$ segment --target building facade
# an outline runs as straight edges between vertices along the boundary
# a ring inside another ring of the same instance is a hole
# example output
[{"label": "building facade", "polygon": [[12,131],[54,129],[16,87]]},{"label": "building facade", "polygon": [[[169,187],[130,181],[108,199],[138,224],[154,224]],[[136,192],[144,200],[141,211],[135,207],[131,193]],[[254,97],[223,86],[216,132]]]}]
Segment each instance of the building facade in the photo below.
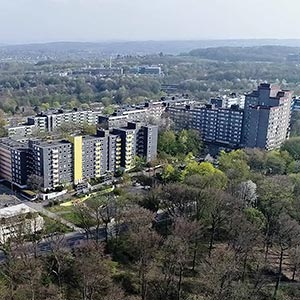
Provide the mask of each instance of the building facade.
[{"label": "building facade", "polygon": [[182,107],[169,107],[168,112],[171,119],[173,120],[176,130],[187,129],[192,129],[200,132],[204,142],[219,144],[235,148],[240,146],[242,137],[242,125],[244,112],[237,106],[233,106],[229,109],[217,107],[214,105],[209,105],[197,107],[188,106]]},{"label": "building facade", "polygon": [[38,213],[38,212],[24,204],[20,204],[0,209],[0,243],[5,243],[12,239],[17,239],[24,235],[28,235],[42,230],[44,226],[44,219]]},{"label": "building facade", "polygon": [[27,173],[28,165],[28,159],[29,155],[27,147],[23,144],[9,138],[2,138],[0,145],[0,178],[9,182],[21,188],[26,186],[28,177],[28,171]]},{"label": "building facade", "polygon": [[245,147],[256,148],[254,147],[270,150],[278,148],[289,137],[290,121],[292,98],[292,92],[283,90],[276,86],[272,86],[269,84],[261,84],[256,91],[254,91],[246,96],[245,105],[245,110],[243,132],[243,138],[242,145]]}]

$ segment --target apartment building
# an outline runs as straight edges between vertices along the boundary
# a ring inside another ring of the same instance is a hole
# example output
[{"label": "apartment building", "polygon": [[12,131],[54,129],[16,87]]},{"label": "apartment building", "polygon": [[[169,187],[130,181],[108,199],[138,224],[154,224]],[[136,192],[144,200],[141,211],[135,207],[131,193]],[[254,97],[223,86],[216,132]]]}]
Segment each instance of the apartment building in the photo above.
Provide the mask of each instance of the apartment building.
[{"label": "apartment building", "polygon": [[126,127],[128,122],[157,123],[161,118],[166,111],[168,107],[176,107],[182,105],[194,104],[194,101],[187,98],[178,98],[172,97],[172,99],[163,99],[159,101],[146,102],[142,104],[133,106],[125,106],[115,111],[112,115],[108,116],[99,116],[98,121],[100,125],[104,128],[108,129],[116,127]]},{"label": "apartment building", "polygon": [[122,146],[121,141],[121,137],[117,134],[112,133],[114,132],[110,132],[108,136],[108,172],[112,172],[113,173],[117,171],[117,170],[121,168],[121,150]]},{"label": "apartment building", "polygon": [[15,126],[8,127],[8,136],[17,139],[27,138],[31,136],[36,132],[53,132],[58,128],[67,124],[67,125],[82,126],[86,124],[89,125],[95,125],[98,123],[98,119],[101,114],[101,111],[80,111],[74,110],[70,112],[63,112],[62,110],[58,110],[60,111],[47,114],[40,114],[36,116],[32,117],[28,117],[26,124]]},{"label": "apartment building", "polygon": [[134,167],[136,152],[136,130],[130,126],[122,128],[116,128],[112,130],[112,133],[115,134],[120,137],[121,152],[120,155],[120,166],[126,170],[128,170]]},{"label": "apartment building", "polygon": [[120,137],[120,156],[120,166],[126,170],[128,170],[134,167],[135,160],[135,156],[144,157],[146,162],[149,162],[155,159],[157,155],[158,129],[158,126],[154,125],[143,125],[143,123],[133,122],[128,122],[128,126],[121,128],[113,129],[112,133]]},{"label": "apartment building", "polygon": [[35,125],[17,125],[19,126],[9,127],[7,129],[9,138],[10,137],[20,138],[20,139],[29,137],[33,134],[36,129]]},{"label": "apartment building", "polygon": [[50,190],[58,187],[62,185],[67,183],[74,182],[76,179],[74,174],[74,170],[76,170],[76,166],[74,164],[74,157],[73,144],[67,141],[48,141],[30,140],[28,144],[30,152],[30,166],[28,172],[37,176],[41,181],[41,187],[45,190]]},{"label": "apartment building", "polygon": [[187,129],[193,129],[200,132],[204,141],[206,142],[219,144],[231,147],[237,147],[240,145],[242,136],[243,110],[236,106],[232,106],[230,109],[217,107],[214,105],[209,104],[204,106],[197,106],[193,107],[189,105],[182,107],[169,107],[168,112],[171,119],[173,120],[176,130]]},{"label": "apartment building", "polygon": [[143,125],[140,123],[128,123],[128,127],[134,129],[136,133],[135,141],[136,147],[136,155],[142,157],[144,157],[146,162],[149,162],[155,159],[156,159],[157,154],[158,134],[158,126],[152,125]]},{"label": "apartment building", "polygon": [[242,143],[244,147],[248,147],[252,148],[256,147],[270,150],[278,148],[289,136],[291,107],[292,103],[292,91],[282,90],[277,86],[273,86],[265,83],[259,86],[257,90],[247,95],[246,94],[243,133],[243,139]]},{"label": "apartment building", "polygon": [[46,114],[42,114],[37,116],[28,118],[28,124],[35,125],[38,130],[42,132],[51,132],[60,127],[66,124],[82,125],[86,124],[91,125],[96,125],[98,121],[98,117],[100,114],[100,112],[88,111],[80,111],[74,110],[70,112],[64,112],[60,110],[56,113]]},{"label": "apartment building", "polygon": [[28,160],[28,150],[26,145],[9,138],[2,138],[0,144],[0,178],[9,182],[21,188],[26,186],[27,182],[27,178],[28,172],[27,174]]}]

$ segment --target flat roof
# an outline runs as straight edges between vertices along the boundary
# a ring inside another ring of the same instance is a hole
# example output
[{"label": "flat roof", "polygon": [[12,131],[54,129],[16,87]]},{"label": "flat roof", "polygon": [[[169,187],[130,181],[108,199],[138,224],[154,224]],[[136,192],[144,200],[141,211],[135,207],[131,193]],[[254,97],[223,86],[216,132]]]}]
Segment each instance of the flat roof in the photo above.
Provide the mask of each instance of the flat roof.
[{"label": "flat roof", "polygon": [[25,204],[21,203],[21,204],[16,205],[0,209],[0,218],[9,218],[15,216],[29,213],[33,213],[38,212]]},{"label": "flat roof", "polygon": [[27,145],[17,140],[7,137],[3,138],[1,138],[0,141],[0,145],[2,144],[9,147],[14,148],[22,148],[27,147]]}]

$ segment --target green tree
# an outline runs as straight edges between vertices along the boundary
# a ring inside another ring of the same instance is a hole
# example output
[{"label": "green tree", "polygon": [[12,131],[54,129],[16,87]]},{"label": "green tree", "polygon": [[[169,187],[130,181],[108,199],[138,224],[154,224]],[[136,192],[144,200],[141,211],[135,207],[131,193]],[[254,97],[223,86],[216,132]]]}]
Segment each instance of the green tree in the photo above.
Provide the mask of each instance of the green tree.
[{"label": "green tree", "polygon": [[7,135],[7,131],[6,128],[7,122],[5,118],[4,112],[0,109],[0,137],[3,137]]},{"label": "green tree", "polygon": [[300,160],[300,137],[294,137],[284,142],[284,143],[281,148],[282,150],[286,151],[291,155],[294,160]]},{"label": "green tree", "polygon": [[200,164],[195,161],[191,161],[191,162],[187,164],[185,168],[182,172],[181,175],[181,179],[183,180],[188,177],[195,175],[199,175],[197,184],[198,186],[203,188],[213,186],[221,189],[225,187],[227,182],[227,179],[225,174],[221,171],[215,168],[211,163],[207,162],[200,163]]},{"label": "green tree", "polygon": [[247,157],[245,153],[241,150],[237,150],[227,153],[225,151],[221,151],[221,152],[218,158],[219,166],[220,170],[223,171],[231,182],[232,186],[234,186],[239,183],[248,179],[249,175],[249,167],[247,163]]}]

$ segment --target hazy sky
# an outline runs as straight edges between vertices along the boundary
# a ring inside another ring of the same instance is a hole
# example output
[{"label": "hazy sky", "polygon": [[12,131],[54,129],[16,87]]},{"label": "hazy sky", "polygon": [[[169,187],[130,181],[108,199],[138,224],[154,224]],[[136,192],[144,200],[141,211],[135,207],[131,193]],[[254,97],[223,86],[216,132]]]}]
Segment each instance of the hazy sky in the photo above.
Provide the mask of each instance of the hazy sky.
[{"label": "hazy sky", "polygon": [[0,0],[0,42],[11,42],[16,43],[54,41],[92,41],[115,40],[143,40],[216,39],[249,38],[300,38],[300,0],[295,0]]}]

